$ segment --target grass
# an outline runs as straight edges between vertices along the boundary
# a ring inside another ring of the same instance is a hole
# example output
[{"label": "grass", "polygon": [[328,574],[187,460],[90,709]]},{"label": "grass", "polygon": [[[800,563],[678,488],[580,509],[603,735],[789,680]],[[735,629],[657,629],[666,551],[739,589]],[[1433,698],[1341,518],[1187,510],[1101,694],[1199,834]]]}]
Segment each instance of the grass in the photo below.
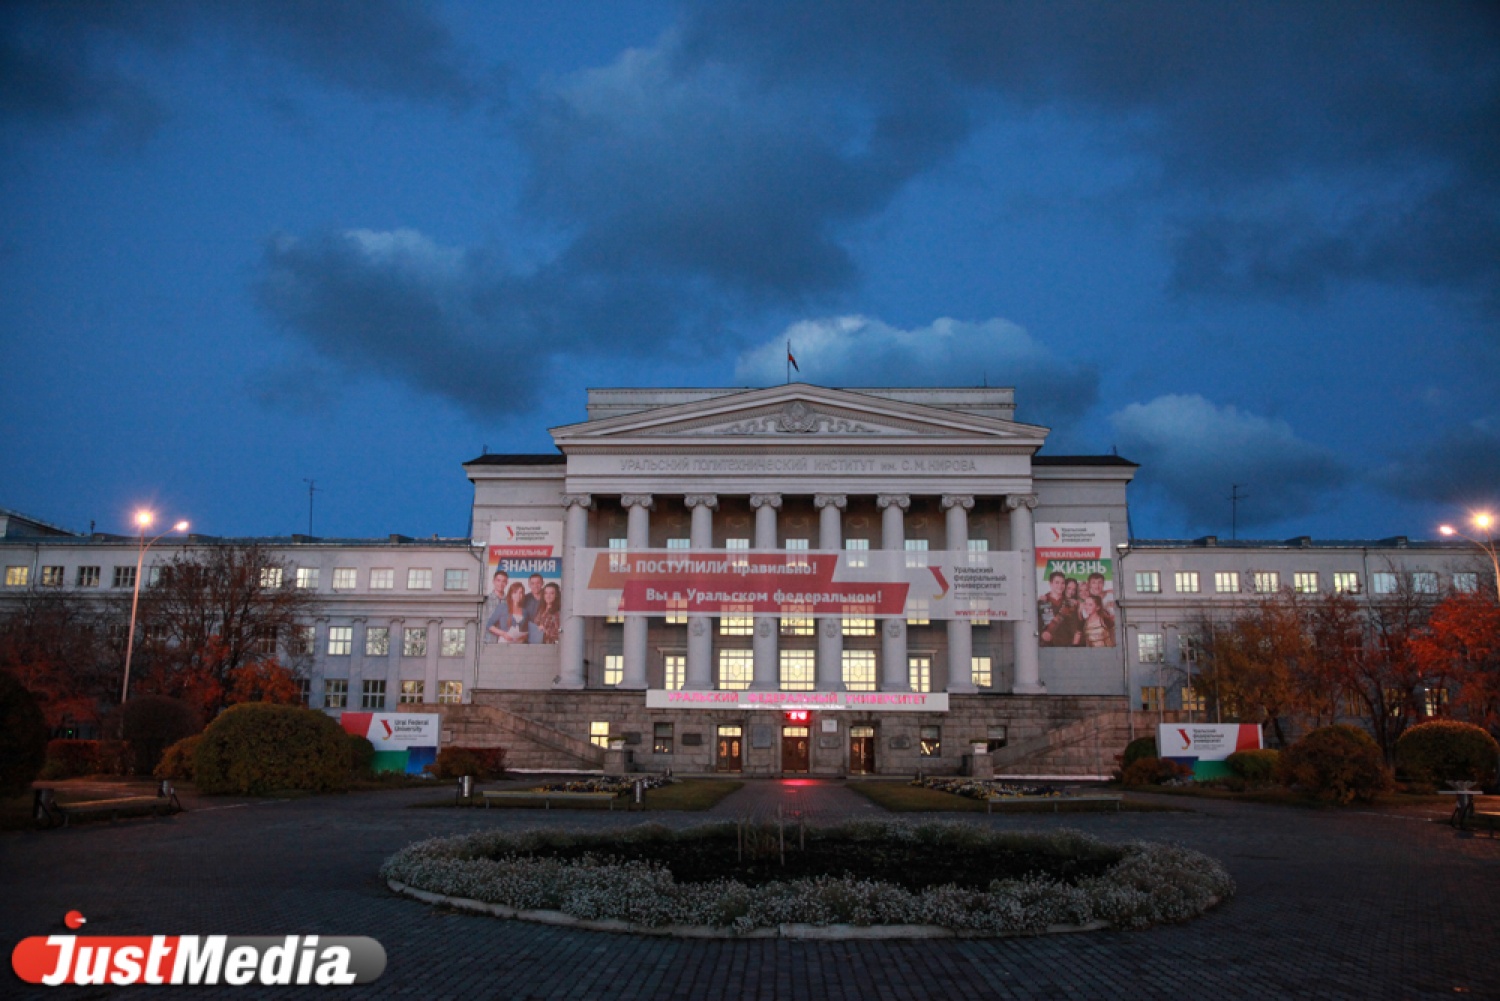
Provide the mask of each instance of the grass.
[{"label": "grass", "polygon": [[[633,796],[630,792],[617,797],[613,805],[615,810],[678,811],[701,811],[709,809],[742,786],[743,782],[715,779],[680,779],[667,786],[646,790],[642,804],[638,806],[633,802]],[[442,799],[413,804],[412,808],[485,808],[485,801],[479,789],[468,801],[451,796]],[[545,809],[544,802],[540,797],[533,801],[496,802],[493,808],[510,809]],[[610,809],[609,801],[601,800],[597,803],[574,802],[563,804],[554,804],[553,809]]]},{"label": "grass", "polygon": [[[898,782],[856,781],[848,783],[846,787],[891,812],[986,812],[986,801]],[[1006,813],[1041,813],[1064,812],[1095,812],[1113,807],[1094,801],[1071,803],[1066,799],[1039,798],[1033,802],[1009,803],[1002,809]],[[1120,805],[1121,812],[1156,812],[1173,811],[1171,807],[1125,800]]]},{"label": "grass", "polygon": [[[1273,785],[1239,791],[1195,785],[1180,786],[1136,786],[1123,788],[1131,791],[1193,798],[1256,803],[1311,808],[1333,808],[1341,805],[1281,786]],[[1367,809],[1371,806],[1390,808],[1422,806],[1451,806],[1451,799],[1443,796],[1400,792],[1388,792],[1377,795],[1373,803],[1356,803],[1352,805]]]}]

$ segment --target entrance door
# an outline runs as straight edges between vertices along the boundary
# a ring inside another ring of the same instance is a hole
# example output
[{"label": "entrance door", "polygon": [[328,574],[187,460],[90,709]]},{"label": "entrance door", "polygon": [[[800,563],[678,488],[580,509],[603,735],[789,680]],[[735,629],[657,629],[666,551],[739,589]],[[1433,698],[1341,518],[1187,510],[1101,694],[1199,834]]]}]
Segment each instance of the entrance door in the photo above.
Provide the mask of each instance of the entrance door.
[{"label": "entrance door", "polygon": [[717,742],[716,771],[721,772],[732,772],[737,773],[742,771],[742,727],[724,725],[717,727]]},{"label": "entrance door", "polygon": [[807,773],[809,769],[809,728],[805,726],[784,726],[782,737],[782,773]]},{"label": "entrance door", "polygon": [[858,774],[873,774],[875,770],[875,731],[873,726],[850,726],[850,772]]}]

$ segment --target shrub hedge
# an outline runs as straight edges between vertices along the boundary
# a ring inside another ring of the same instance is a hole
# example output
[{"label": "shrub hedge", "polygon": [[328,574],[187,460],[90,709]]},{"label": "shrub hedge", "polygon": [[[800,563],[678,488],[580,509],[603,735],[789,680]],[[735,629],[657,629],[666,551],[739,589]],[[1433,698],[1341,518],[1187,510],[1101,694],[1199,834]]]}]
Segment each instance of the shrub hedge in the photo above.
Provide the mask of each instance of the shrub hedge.
[{"label": "shrub hedge", "polygon": [[50,780],[65,779],[100,774],[123,774],[126,769],[129,752],[126,742],[115,740],[54,739],[46,743],[46,758],[40,777]]},{"label": "shrub hedge", "polygon": [[1488,732],[1476,725],[1450,720],[1432,720],[1407,729],[1398,740],[1396,751],[1398,769],[1406,776],[1417,782],[1436,784],[1457,781],[1472,781],[1484,786],[1491,786],[1496,780],[1497,757],[1500,753],[1500,746]]},{"label": "shrub hedge", "polygon": [[1391,785],[1391,779],[1379,747],[1370,735],[1360,728],[1345,724],[1336,724],[1314,730],[1295,743],[1280,756],[1278,773],[1282,783],[1289,786],[1299,786],[1318,797],[1344,803],[1356,800],[1368,802]]},{"label": "shrub hedge", "polygon": [[173,744],[203,730],[203,721],[197,710],[184,700],[161,695],[142,695],[131,698],[119,711],[119,732],[129,747],[127,761],[130,771],[138,775],[152,774],[164,751]]},{"label": "shrub hedge", "polygon": [[163,753],[153,772],[154,777],[161,779],[169,779],[181,781],[192,781],[194,777],[194,755],[202,734],[196,734],[178,741],[167,748]]},{"label": "shrub hedge", "polygon": [[0,671],[0,796],[8,797],[21,794],[40,773],[46,760],[48,733],[45,718],[34,697],[20,682],[8,673]]},{"label": "shrub hedge", "polygon": [[471,775],[481,780],[499,778],[505,773],[506,748],[478,748],[450,747],[441,749],[434,764],[427,766],[427,770],[440,779],[455,779],[465,775]]},{"label": "shrub hedge", "polygon": [[1193,773],[1191,769],[1169,759],[1153,757],[1138,758],[1124,769],[1122,781],[1126,786],[1161,785],[1173,780],[1191,780]]},{"label": "shrub hedge", "polygon": [[1273,749],[1259,749],[1234,752],[1226,760],[1226,764],[1232,773],[1242,779],[1248,784],[1261,784],[1275,782],[1280,755],[1278,751]]},{"label": "shrub hedge", "polygon": [[1154,736],[1145,736],[1136,739],[1127,744],[1122,756],[1121,763],[1122,770],[1127,769],[1136,761],[1146,758],[1158,758],[1158,753]]},{"label": "shrub hedge", "polygon": [[375,751],[372,742],[362,735],[356,734],[347,734],[347,738],[350,772],[357,777],[364,777],[372,774]]},{"label": "shrub hedge", "polygon": [[194,782],[202,793],[264,794],[276,790],[341,791],[349,788],[350,754],[348,737],[336,721],[319,711],[302,707],[264,703],[242,703],[224,710],[203,733],[193,753]]}]

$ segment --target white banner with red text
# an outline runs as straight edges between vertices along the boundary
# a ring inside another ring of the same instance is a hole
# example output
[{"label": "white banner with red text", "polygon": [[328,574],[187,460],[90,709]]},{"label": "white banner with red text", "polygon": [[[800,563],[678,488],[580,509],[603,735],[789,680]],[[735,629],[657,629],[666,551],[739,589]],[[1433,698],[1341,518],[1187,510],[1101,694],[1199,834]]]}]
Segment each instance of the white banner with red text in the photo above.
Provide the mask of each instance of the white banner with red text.
[{"label": "white banner with red text", "polygon": [[948,693],[851,692],[719,691],[648,689],[646,707],[653,709],[741,709],[774,711],[795,709],[908,711],[919,712],[946,712],[949,708]]}]

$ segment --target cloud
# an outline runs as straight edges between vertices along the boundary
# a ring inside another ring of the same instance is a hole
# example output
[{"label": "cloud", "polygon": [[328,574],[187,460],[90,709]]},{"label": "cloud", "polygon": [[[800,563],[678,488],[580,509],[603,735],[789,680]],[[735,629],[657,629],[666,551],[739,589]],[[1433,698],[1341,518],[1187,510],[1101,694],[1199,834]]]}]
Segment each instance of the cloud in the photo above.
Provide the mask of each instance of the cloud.
[{"label": "cloud", "polygon": [[1500,498],[1500,420],[1491,417],[1474,421],[1468,425],[1442,434],[1428,446],[1388,464],[1373,475],[1375,484],[1399,497],[1472,508],[1492,508]]},{"label": "cloud", "polygon": [[991,385],[1020,387],[1018,418],[1024,421],[1052,425],[1074,422],[1097,401],[1098,375],[1093,366],[1071,362],[1035,340],[1025,329],[999,318],[975,324],[942,317],[926,327],[906,331],[860,315],[798,321],[775,339],[739,355],[734,378],[741,383],[775,384],[785,379],[786,343],[790,341],[804,380],[823,385],[859,387],[972,386],[986,381]]},{"label": "cloud", "polygon": [[1109,416],[1122,454],[1142,465],[1137,484],[1162,495],[1184,515],[1191,532],[1224,525],[1229,521],[1231,487],[1237,484],[1248,499],[1238,505],[1238,522],[1243,527],[1262,526],[1313,512],[1326,493],[1345,484],[1351,475],[1327,448],[1299,439],[1285,421],[1258,416],[1231,406],[1218,406],[1198,395],[1166,395],[1144,403],[1134,403]]}]

